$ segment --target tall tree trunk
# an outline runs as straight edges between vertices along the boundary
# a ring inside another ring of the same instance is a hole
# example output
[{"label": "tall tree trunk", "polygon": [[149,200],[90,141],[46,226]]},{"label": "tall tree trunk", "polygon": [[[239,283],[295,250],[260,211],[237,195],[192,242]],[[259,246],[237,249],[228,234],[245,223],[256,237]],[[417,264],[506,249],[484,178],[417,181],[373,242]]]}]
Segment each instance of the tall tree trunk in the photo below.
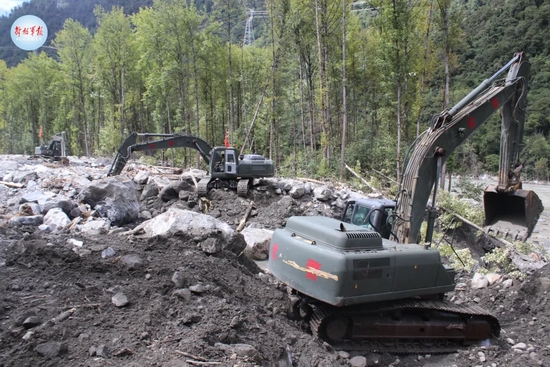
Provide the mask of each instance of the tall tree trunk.
[{"label": "tall tree trunk", "polygon": [[340,169],[340,180],[343,180],[344,176],[345,168],[345,156],[347,128],[347,104],[346,87],[347,83],[346,74],[346,18],[347,4],[346,0],[342,0],[342,9],[343,13],[342,20],[342,88],[343,86],[342,95],[343,112],[342,119],[342,131],[341,146]]},{"label": "tall tree trunk", "polygon": [[[428,56],[428,47],[431,28],[432,21],[433,7],[433,1],[434,0],[430,1],[430,5],[428,17],[428,21],[425,35],[424,36],[423,68],[421,78],[421,86],[420,93],[422,99],[425,91],[425,85],[427,74],[427,69],[426,71]],[[420,134],[420,128],[421,124],[422,112],[424,108],[424,99],[419,109],[418,116],[416,126],[416,138],[418,138]]]},{"label": "tall tree trunk", "polygon": [[321,105],[320,107],[321,113],[321,125],[323,137],[322,140],[323,157],[326,158],[328,157],[328,146],[327,142],[328,138],[328,134],[326,126],[327,123],[326,118],[325,107],[326,109],[325,102],[326,102],[324,94],[326,86],[324,85],[325,81],[325,56],[323,50],[324,47],[322,37],[322,27],[319,9],[319,0],[315,0],[315,7],[316,29],[318,51],[319,73],[319,89]]},{"label": "tall tree trunk", "polygon": [[311,153],[315,152],[315,132],[314,123],[315,119],[314,116],[315,108],[313,99],[314,89],[314,85],[312,72],[308,72],[308,96],[309,116],[310,138],[310,143]]},{"label": "tall tree trunk", "polygon": [[402,138],[401,133],[402,129],[401,106],[401,98],[402,100],[401,91],[402,93],[401,86],[401,82],[402,81],[398,80],[397,85],[397,134],[396,161],[397,181],[401,183],[401,142]]},{"label": "tall tree trunk", "polygon": [[[450,107],[450,38],[449,40],[450,24],[449,14],[450,8],[450,2],[446,1],[438,1],[440,9],[440,12],[442,19],[444,38],[444,58],[445,74],[444,97],[444,104],[443,109],[446,109]],[[443,191],[445,188],[446,163],[442,166],[440,180],[440,187]]]},{"label": "tall tree trunk", "polygon": [[301,122],[303,150],[305,153],[306,149],[306,136],[305,121],[304,100],[303,79],[302,62],[301,55],[300,53],[298,58],[299,64],[299,75],[300,97],[300,112]]},{"label": "tall tree trunk", "polygon": [[[191,47],[192,45],[193,61],[194,84],[195,104],[196,131],[198,137],[200,137],[200,116],[199,101],[198,78],[197,61],[197,57],[194,42],[192,40]],[[197,152],[197,168],[200,168],[201,157],[199,152]]]},{"label": "tall tree trunk", "polygon": [[[274,160],[275,164],[275,168],[279,166],[278,146],[278,131],[276,119],[276,105],[275,103],[277,91],[276,86],[276,71],[277,67],[276,65],[277,61],[276,61],[274,37],[274,22],[272,19],[270,30],[271,34],[272,52],[272,87],[271,110],[270,139],[270,159]],[[273,10],[272,8],[273,2],[270,2],[270,13],[273,14]],[[274,154],[274,158],[273,158],[272,153]]]},{"label": "tall tree trunk", "polygon": [[234,144],[234,133],[233,100],[233,88],[232,65],[232,48],[231,43],[232,45],[231,38],[231,10],[230,3],[228,0],[227,4],[228,20],[227,26],[228,34],[228,41],[229,75],[229,143],[232,147]]}]

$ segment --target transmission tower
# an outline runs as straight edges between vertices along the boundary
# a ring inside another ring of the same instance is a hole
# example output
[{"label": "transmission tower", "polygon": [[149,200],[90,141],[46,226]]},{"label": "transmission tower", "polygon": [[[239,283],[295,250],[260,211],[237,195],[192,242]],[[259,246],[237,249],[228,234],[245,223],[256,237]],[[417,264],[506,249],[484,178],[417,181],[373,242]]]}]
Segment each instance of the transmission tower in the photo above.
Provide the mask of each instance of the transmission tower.
[{"label": "transmission tower", "polygon": [[56,0],[56,6],[58,9],[64,7],[66,5],[66,1],[64,0]]},{"label": "transmission tower", "polygon": [[254,42],[255,38],[254,37],[253,24],[253,20],[254,16],[261,17],[265,17],[268,15],[266,11],[256,11],[253,9],[249,9],[247,12],[248,17],[246,23],[245,27],[245,31],[243,41],[243,45],[249,45]]}]

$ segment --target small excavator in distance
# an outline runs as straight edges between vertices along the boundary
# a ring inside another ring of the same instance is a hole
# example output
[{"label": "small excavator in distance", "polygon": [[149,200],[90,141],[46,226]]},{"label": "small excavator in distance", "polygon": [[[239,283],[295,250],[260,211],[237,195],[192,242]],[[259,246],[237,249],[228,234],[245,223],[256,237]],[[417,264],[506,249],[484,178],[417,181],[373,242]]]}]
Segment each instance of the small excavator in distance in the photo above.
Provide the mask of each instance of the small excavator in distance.
[{"label": "small excavator in distance", "polygon": [[[55,160],[61,160],[66,159],[67,152],[66,151],[66,135],[64,131],[63,132],[57,133],[53,135],[50,141],[47,145],[42,145],[35,147],[35,156],[38,156],[48,158]],[[40,137],[42,141],[42,126],[40,129]]]},{"label": "small excavator in distance", "polygon": [[[199,196],[206,196],[211,188],[225,188],[236,189],[239,196],[246,196],[255,178],[273,177],[275,173],[273,161],[257,154],[248,154],[240,155],[236,148],[224,146],[212,147],[199,137],[184,133],[164,134],[139,133],[134,132],[126,138],[118,150],[107,176],[119,175],[124,168],[132,152],[182,147],[197,150],[209,167],[209,174],[201,179],[197,185],[197,192]],[[161,139],[137,143],[138,137],[156,137]]]},{"label": "small excavator in distance", "polygon": [[[508,124],[522,125],[523,121],[530,64],[523,53],[516,53],[509,63],[470,93],[450,110],[446,110],[435,117],[429,127],[418,140],[406,165],[395,210],[379,211],[371,219],[381,222],[384,215],[393,219],[383,238],[380,227],[369,229],[350,219],[349,223],[326,217],[297,216],[289,218],[285,227],[274,231],[270,245],[268,265],[270,272],[291,290],[291,315],[308,320],[313,334],[327,341],[335,348],[341,348],[404,353],[430,352],[434,353],[454,351],[460,345],[500,336],[499,320],[489,312],[476,305],[456,304],[444,300],[444,294],[455,290],[455,270],[442,262],[439,252],[430,246],[434,229],[437,186],[442,166],[449,155],[495,112],[502,107]],[[530,199],[524,206],[530,218],[536,218],[542,212],[542,205],[535,193],[519,196]],[[428,221],[425,245],[416,244],[422,222],[426,216]],[[506,144],[515,144],[515,151],[519,150],[521,138],[512,134],[502,134]],[[514,191],[498,191],[501,200],[509,200]],[[432,206],[426,211],[429,196],[433,190]],[[496,80],[506,69],[508,74],[505,80]],[[508,147],[503,154],[511,152]]]}]

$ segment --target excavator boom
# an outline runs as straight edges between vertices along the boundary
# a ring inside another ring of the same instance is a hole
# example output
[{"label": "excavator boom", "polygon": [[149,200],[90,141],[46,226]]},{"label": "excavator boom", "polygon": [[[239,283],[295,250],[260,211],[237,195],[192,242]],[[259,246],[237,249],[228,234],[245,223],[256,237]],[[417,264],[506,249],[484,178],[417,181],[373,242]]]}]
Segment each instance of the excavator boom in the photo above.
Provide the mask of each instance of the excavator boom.
[{"label": "excavator boom", "polygon": [[[119,175],[124,168],[130,156],[131,152],[136,151],[140,151],[172,148],[181,147],[194,149],[198,150],[205,162],[210,165],[210,154],[212,147],[202,139],[198,137],[184,133],[168,134],[148,134],[150,133],[140,134],[135,132],[128,136],[118,150],[108,174],[108,176],[112,176]],[[138,136],[149,137],[162,137],[162,139],[140,143],[137,143]]]},{"label": "excavator boom", "polygon": [[[503,121],[509,122],[503,124],[503,131],[501,145],[505,146],[507,162],[519,155],[517,151],[521,143],[521,136],[516,136],[507,125],[515,126],[516,130],[523,127],[525,97],[529,73],[529,63],[523,53],[516,53],[511,61],[498,72],[484,82],[450,110],[444,112],[434,118],[432,125],[421,138],[414,150],[404,172],[393,229],[395,240],[404,243],[414,243],[418,241],[420,229],[430,194],[433,188],[432,208],[428,212],[428,227],[425,242],[431,242],[435,217],[435,201],[437,194],[437,187],[436,183],[440,176],[441,168],[450,154],[484,123],[498,109],[503,108]],[[507,79],[493,83],[502,72],[509,68]],[[529,218],[538,217],[537,214],[530,213]],[[514,155],[510,153],[511,149],[510,145],[513,145]],[[501,160],[503,154],[501,149]]]}]

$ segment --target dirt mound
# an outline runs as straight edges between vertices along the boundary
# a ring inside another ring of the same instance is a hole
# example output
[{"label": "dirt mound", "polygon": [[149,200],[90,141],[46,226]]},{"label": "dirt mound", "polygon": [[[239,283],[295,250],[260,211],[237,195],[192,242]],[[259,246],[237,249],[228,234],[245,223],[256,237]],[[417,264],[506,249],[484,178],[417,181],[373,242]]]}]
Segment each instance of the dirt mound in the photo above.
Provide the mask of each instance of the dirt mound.
[{"label": "dirt mound", "polygon": [[[16,231],[1,227],[2,255],[6,265],[1,267],[0,308],[2,319],[0,327],[0,366],[53,366],[61,365],[82,366],[109,365],[148,366],[187,365],[187,360],[215,365],[290,365],[288,361],[304,359],[308,361],[325,360],[330,364],[335,360],[298,325],[287,319],[283,312],[287,297],[281,290],[275,287],[253,262],[227,251],[211,256],[204,254],[193,240],[181,236],[168,239],[140,240],[131,241],[116,237],[84,239],[84,247],[93,249],[89,255],[79,256],[66,243],[68,236],[38,236],[31,227]],[[40,346],[60,342],[64,346],[53,356],[42,356]],[[115,294],[124,294],[130,303],[122,308],[112,303]],[[101,250],[108,245],[116,251],[115,257],[102,258]],[[29,319],[32,315],[40,325],[31,329]],[[140,261],[127,261],[128,255],[138,256]]]},{"label": "dirt mound", "polygon": [[[14,228],[0,225],[0,366],[278,366],[361,366],[361,360],[351,360],[359,354],[352,351],[337,352],[312,337],[305,323],[289,320],[286,313],[288,299],[285,289],[244,256],[226,250],[213,254],[203,253],[198,239],[183,234],[167,239],[156,238],[150,239],[112,234],[90,238],[68,233],[50,234],[28,226]],[[546,266],[523,281],[503,279],[483,289],[473,289],[470,285],[472,274],[460,273],[456,281],[462,285],[446,296],[450,300],[477,304],[491,311],[499,318],[502,328],[502,337],[482,344],[467,346],[461,352],[445,355],[380,355],[366,359],[370,366],[531,366],[550,365],[549,305],[550,269]],[[233,190],[212,190],[206,201],[193,197],[187,200],[176,199],[165,201],[157,196],[145,198],[140,207],[155,216],[173,206],[209,214],[236,228],[253,201],[255,205],[246,224],[269,229],[281,227],[291,215],[321,215],[339,217],[342,209],[328,202],[317,201],[311,192],[297,199],[283,194],[280,185],[267,181],[257,185],[247,198],[238,197]],[[460,235],[480,256],[493,245],[477,241],[472,233]],[[126,226],[123,230],[137,226],[139,221]],[[2,196],[7,200],[11,191]]]}]

